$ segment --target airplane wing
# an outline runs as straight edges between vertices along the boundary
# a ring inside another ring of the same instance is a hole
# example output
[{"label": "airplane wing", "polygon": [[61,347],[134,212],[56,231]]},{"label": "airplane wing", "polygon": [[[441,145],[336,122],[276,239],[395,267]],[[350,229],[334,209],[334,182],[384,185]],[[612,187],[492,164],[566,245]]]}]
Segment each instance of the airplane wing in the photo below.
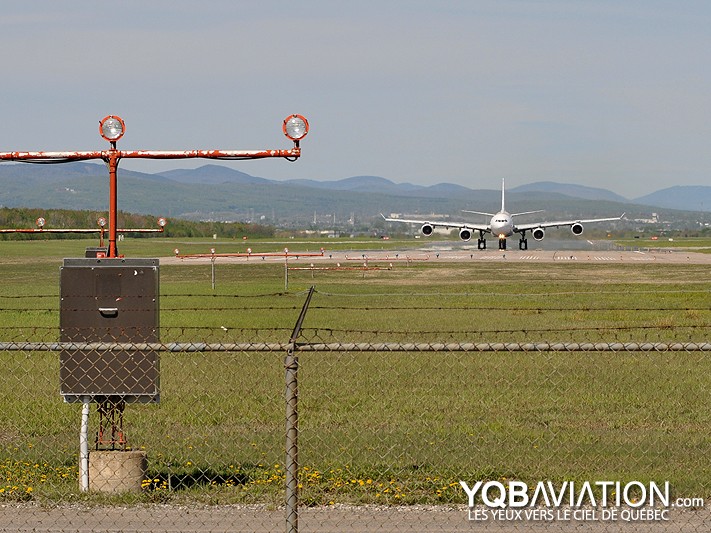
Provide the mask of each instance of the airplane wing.
[{"label": "airplane wing", "polygon": [[572,226],[576,224],[581,224],[621,220],[625,216],[624,212],[621,216],[609,218],[587,219],[583,219],[559,221],[542,222],[538,223],[515,224],[514,231],[519,232],[541,228],[568,226]]},{"label": "airplane wing", "polygon": [[417,220],[397,218],[390,218],[386,217],[381,213],[382,218],[389,222],[398,222],[424,225],[428,225],[434,228],[442,228],[459,229],[466,228],[478,231],[489,231],[489,224],[479,224],[468,222],[455,222],[449,221],[449,222],[426,220]]}]

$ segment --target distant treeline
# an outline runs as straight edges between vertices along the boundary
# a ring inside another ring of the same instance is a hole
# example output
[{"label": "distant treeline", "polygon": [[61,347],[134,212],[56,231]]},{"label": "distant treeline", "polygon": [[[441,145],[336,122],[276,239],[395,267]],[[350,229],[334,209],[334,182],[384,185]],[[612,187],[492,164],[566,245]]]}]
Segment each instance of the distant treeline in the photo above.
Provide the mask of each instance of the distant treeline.
[{"label": "distant treeline", "polygon": [[[102,216],[108,220],[108,214],[91,211],[81,211],[57,209],[13,208],[0,208],[0,229],[29,229],[36,228],[36,220],[41,217],[45,219],[45,229],[87,229],[98,228],[97,220]],[[274,237],[275,227],[254,224],[223,222],[195,222],[178,219],[169,219],[163,236],[176,237],[211,237],[215,234],[225,238],[257,238]],[[157,228],[157,217],[127,213],[119,211],[117,228]],[[43,238],[58,239],[69,239],[86,238],[86,234],[52,233],[42,233]],[[0,239],[9,240],[37,238],[37,234],[9,233],[1,233]],[[131,233],[131,237],[150,237],[156,234],[145,234]]]}]

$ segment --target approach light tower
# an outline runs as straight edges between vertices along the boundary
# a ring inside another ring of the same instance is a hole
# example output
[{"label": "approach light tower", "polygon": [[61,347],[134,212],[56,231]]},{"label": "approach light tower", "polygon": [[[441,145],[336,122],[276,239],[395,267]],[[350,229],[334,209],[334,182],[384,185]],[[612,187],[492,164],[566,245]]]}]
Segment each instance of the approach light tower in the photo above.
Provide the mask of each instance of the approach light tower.
[{"label": "approach light tower", "polygon": [[207,150],[161,151],[146,150],[128,151],[117,150],[116,143],[125,133],[125,122],[118,116],[108,115],[99,122],[99,134],[111,144],[109,150],[94,151],[46,152],[0,152],[0,162],[7,161],[34,163],[57,163],[99,159],[103,160],[108,165],[110,181],[109,202],[109,235],[108,258],[119,257],[117,249],[117,171],[120,160],[125,158],[138,159],[176,159],[201,158],[219,160],[241,160],[280,157],[294,162],[301,154],[299,143],[306,135],[309,129],[308,121],[302,115],[294,114],[287,117],[283,122],[283,133],[295,143],[292,149],[262,150]]},{"label": "approach light tower", "polygon": [[[144,474],[145,452],[129,451],[123,427],[123,413],[126,403],[159,402],[159,368],[158,351],[153,348],[159,341],[159,259],[125,259],[117,254],[117,171],[120,160],[125,158],[160,159],[202,158],[220,160],[241,160],[280,157],[294,162],[301,155],[299,142],[308,132],[308,122],[302,115],[287,116],[283,123],[283,132],[294,144],[291,149],[249,150],[125,151],[117,150],[116,143],[125,134],[125,123],[119,116],[110,115],[99,121],[99,134],[111,144],[109,150],[61,152],[0,152],[0,160],[33,163],[57,163],[101,159],[108,165],[110,180],[109,209],[109,243],[106,257],[64,259],[64,264],[60,271],[60,393],[66,402],[83,403],[80,439],[80,490],[89,490],[90,472],[93,466],[95,489],[112,491],[124,488],[124,481],[111,475],[104,479],[102,472],[131,472],[126,487],[139,487]],[[93,464],[88,451],[88,427],[89,405],[92,401],[98,405],[99,427]],[[29,233],[51,232],[43,228],[46,222],[41,216],[35,230],[8,230]],[[99,219],[99,230],[103,240],[106,221],[103,217]],[[63,232],[93,232],[86,229],[58,229]],[[165,219],[158,219],[162,230]],[[126,463],[137,468],[124,469]],[[157,231],[153,230],[120,230],[122,231]],[[146,347],[136,348],[136,343]]]}]

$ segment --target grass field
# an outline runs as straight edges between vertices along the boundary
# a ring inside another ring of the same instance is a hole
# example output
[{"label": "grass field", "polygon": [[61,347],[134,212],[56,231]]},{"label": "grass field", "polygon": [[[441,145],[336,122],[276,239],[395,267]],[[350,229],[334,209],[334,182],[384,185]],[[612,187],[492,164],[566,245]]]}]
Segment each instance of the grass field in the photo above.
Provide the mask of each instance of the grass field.
[{"label": "grass field", "polygon": [[[670,481],[677,495],[711,497],[711,467],[704,458],[711,453],[709,379],[711,361],[706,352],[588,353],[503,353],[426,352],[420,353],[303,353],[300,358],[301,493],[306,503],[464,503],[459,479],[585,480]],[[417,264],[367,273],[344,271],[290,273],[290,291],[284,292],[282,264],[219,265],[217,290],[211,291],[209,265],[161,266],[161,341],[287,342],[310,285],[317,289],[304,325],[303,342],[531,342],[709,341],[711,273],[705,265],[615,264],[510,264],[494,262]],[[130,405],[125,413],[129,442],[149,453],[149,480],[137,501],[281,502],[284,478],[284,353],[164,353],[161,358],[161,402],[156,405]],[[58,390],[59,356],[50,352],[4,352],[0,385],[0,500],[99,501],[107,497],[79,495],[76,478],[80,406],[62,403]],[[60,258],[83,255],[86,241],[0,242],[0,341],[53,341],[57,339]],[[138,239],[126,241],[120,251],[131,257],[170,256],[174,247],[201,252],[210,242]],[[290,243],[290,250],[317,250],[323,243]],[[249,243],[254,250],[275,251],[276,242]]]}]

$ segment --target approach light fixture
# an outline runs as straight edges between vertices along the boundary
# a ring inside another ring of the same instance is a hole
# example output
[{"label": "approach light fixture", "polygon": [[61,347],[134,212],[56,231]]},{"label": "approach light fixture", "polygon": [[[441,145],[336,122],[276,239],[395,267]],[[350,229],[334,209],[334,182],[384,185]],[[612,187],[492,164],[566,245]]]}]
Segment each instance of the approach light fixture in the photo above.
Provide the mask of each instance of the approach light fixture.
[{"label": "approach light fixture", "polygon": [[99,133],[106,140],[110,142],[118,141],[123,135],[125,131],[125,122],[118,116],[109,115],[100,121]]},{"label": "approach light fixture", "polygon": [[162,228],[166,226],[167,222],[167,221],[164,217],[160,217],[157,221],[158,226],[159,226]]},{"label": "approach light fixture", "polygon": [[286,136],[293,141],[298,141],[307,135],[309,128],[308,121],[301,115],[295,114],[285,118],[283,125],[283,131]]},{"label": "approach light fixture", "polygon": [[42,217],[40,217],[36,219],[36,224],[38,228],[43,228],[46,222],[44,218]]},{"label": "approach light fixture", "polygon": [[106,226],[107,222],[106,218],[102,217],[100,217],[97,221],[98,226],[99,226],[102,228]]}]

